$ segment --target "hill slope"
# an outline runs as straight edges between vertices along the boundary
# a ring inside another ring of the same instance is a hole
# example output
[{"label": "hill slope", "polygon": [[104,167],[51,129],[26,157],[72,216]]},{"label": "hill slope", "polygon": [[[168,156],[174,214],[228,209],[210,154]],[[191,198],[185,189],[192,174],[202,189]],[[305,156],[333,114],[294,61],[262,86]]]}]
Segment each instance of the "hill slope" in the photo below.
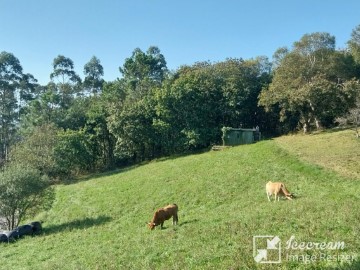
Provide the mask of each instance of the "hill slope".
[{"label": "hill slope", "polygon": [[334,171],[346,177],[354,178],[360,180],[360,139],[356,138],[354,131],[348,130],[342,131],[323,132],[316,134],[307,135],[299,134],[291,136],[283,136],[276,139],[276,140],[280,146],[301,159],[316,164]]},{"label": "hill slope", "polygon": [[[173,159],[162,160],[85,180],[74,184],[57,186],[57,199],[52,210],[37,217],[45,221],[43,235],[22,239],[12,244],[0,245],[1,269],[292,269],[325,268],[334,269],[339,265],[337,261],[317,260],[309,264],[287,259],[287,254],[308,255],[318,255],[320,250],[290,251],[285,249],[287,240],[294,234],[297,242],[326,242],[343,241],[346,249],[325,251],[328,255],[341,254],[353,255],[360,254],[360,227],[359,182],[338,175],[332,172],[300,160],[279,146],[281,141],[262,141],[256,144],[236,147],[219,152],[211,152]],[[259,235],[278,236],[282,241],[282,264],[257,264],[253,258],[253,237]],[[177,203],[179,207],[179,225],[174,227],[166,220],[164,230],[149,231],[144,224],[150,221],[155,209],[169,203]],[[265,183],[270,179],[274,181],[284,181],[290,190],[298,196],[297,200],[268,203],[265,192]],[[352,263],[353,270],[359,267],[358,263]]]}]

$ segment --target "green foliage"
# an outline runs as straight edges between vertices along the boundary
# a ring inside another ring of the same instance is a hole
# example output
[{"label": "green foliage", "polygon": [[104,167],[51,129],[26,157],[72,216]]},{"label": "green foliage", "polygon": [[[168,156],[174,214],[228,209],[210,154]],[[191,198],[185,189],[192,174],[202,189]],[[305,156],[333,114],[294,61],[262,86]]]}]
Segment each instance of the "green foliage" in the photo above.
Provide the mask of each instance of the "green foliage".
[{"label": "green foliage", "polygon": [[67,176],[70,174],[77,174],[91,169],[92,164],[94,164],[93,160],[93,156],[90,149],[89,145],[89,141],[87,138],[87,134],[85,134],[83,130],[76,131],[70,130],[60,131],[57,135],[57,142],[54,151],[55,160],[56,164],[56,171],[63,174],[63,176]]},{"label": "green foliage", "polygon": [[80,82],[80,80],[79,76],[75,73],[74,68],[74,64],[72,60],[62,55],[59,55],[54,59],[53,64],[53,71],[50,75],[50,79],[52,79],[52,80],[56,78],[58,79],[60,83],[64,84],[68,82],[72,82],[76,84]]},{"label": "green foliage", "polygon": [[353,128],[355,131],[356,137],[359,138],[360,138],[360,104],[358,103],[357,107],[355,107],[349,110],[348,114],[343,117],[337,119],[337,123],[338,121],[341,126],[349,127],[349,126]]},{"label": "green foliage", "polygon": [[89,103],[90,105],[86,113],[86,123],[84,129],[84,133],[87,134],[87,142],[89,146],[94,164],[91,166],[95,169],[100,170],[104,170],[109,169],[114,167],[116,163],[114,156],[115,141],[114,136],[110,133],[107,122],[108,114],[104,101],[100,98],[95,96],[89,99]]},{"label": "green foliage", "polygon": [[227,136],[229,132],[232,128],[230,127],[224,127],[221,129],[222,133],[222,145],[225,145],[225,139]]},{"label": "green foliage", "polygon": [[18,103],[19,101],[20,109],[22,114],[24,113],[25,107],[29,102],[37,98],[38,95],[41,88],[34,76],[30,74],[23,74],[19,87],[19,98]]},{"label": "green foliage", "polygon": [[137,48],[133,51],[131,58],[126,58],[123,67],[119,68],[125,79],[131,81],[135,83],[142,81],[148,78],[153,81],[160,82],[164,80],[167,70],[165,58],[160,52],[159,48],[152,46],[144,53],[141,49]]},{"label": "green foliage", "polygon": [[8,159],[8,154],[15,134],[17,121],[18,121],[18,115],[17,110],[19,109],[19,105],[16,98],[16,93],[20,85],[20,82],[22,78],[22,68],[19,61],[13,54],[4,51],[0,53],[0,124],[0,165],[6,160]]},{"label": "green foliage", "polygon": [[277,107],[280,108],[280,121],[286,121],[289,114],[295,115],[299,115],[299,121],[303,127],[306,133],[309,129],[311,124],[315,124],[318,129],[324,126],[328,127],[332,125],[335,118],[344,114],[353,106],[359,92],[360,86],[359,82],[353,79],[356,75],[356,68],[352,57],[345,52],[335,51],[335,38],[326,33],[315,33],[308,35],[304,35],[300,41],[294,43],[294,49],[281,55],[278,65],[274,73],[273,79],[269,87],[265,87],[260,96],[259,104],[264,106],[268,111]]},{"label": "green foliage", "polygon": [[59,104],[62,109],[68,108],[71,104],[75,96],[76,95],[80,94],[81,90],[81,80],[74,70],[74,64],[72,60],[62,55],[59,55],[54,59],[53,64],[53,72],[49,75],[52,81],[49,85],[53,89],[52,91],[58,95],[59,99]]},{"label": "green foliage", "polygon": [[30,132],[24,136],[22,141],[18,142],[11,152],[11,161],[22,166],[34,168],[41,172],[41,173],[50,177],[51,179],[56,178],[57,174],[56,169],[55,171],[56,166],[55,155],[54,150],[58,140],[57,135],[59,131],[53,124],[44,124],[46,125],[37,126]]},{"label": "green foliage", "polygon": [[348,42],[348,44],[350,51],[358,65],[360,65],[360,25],[358,25],[358,26],[354,28],[351,34],[351,38]]},{"label": "green foliage", "polygon": [[135,161],[141,161],[147,158],[154,157],[155,145],[155,136],[152,124],[152,120],[155,115],[154,109],[149,100],[145,98],[125,107],[118,116],[115,121],[110,123],[110,130],[114,135],[116,139],[116,144],[115,153],[120,159],[125,160],[129,159]]},{"label": "green foliage", "polygon": [[171,124],[171,133],[179,138],[174,138],[183,146],[180,146],[183,150],[191,148],[201,148],[207,146],[209,141],[216,142],[215,134],[220,131],[216,129],[218,120],[222,118],[219,112],[221,104],[218,103],[221,98],[221,89],[219,84],[209,68],[206,65],[205,68],[201,67],[196,67],[180,70],[175,80],[159,93],[161,103],[157,104],[158,116],[164,123]]},{"label": "green foliage", "polygon": [[166,83],[163,88],[156,91],[155,96],[157,102],[156,109],[157,117],[155,123],[162,123],[161,129],[158,131],[163,143],[167,141],[166,145],[172,147],[172,152],[203,148],[215,143],[219,143],[221,136],[221,128],[225,126],[240,127],[254,127],[266,121],[261,117],[265,115],[263,110],[257,106],[257,98],[263,85],[268,83],[270,78],[268,60],[263,58],[249,60],[233,59],[213,64],[207,63],[198,63],[190,67],[183,67],[178,70],[173,79]]},{"label": "green foliage", "polygon": [[[360,92],[359,67],[356,62],[357,27],[349,44],[349,50],[339,51],[335,49],[335,38],[327,33],[305,34],[291,49],[281,48],[274,53],[273,64],[265,56],[246,60],[230,58],[218,63],[203,62],[181,67],[171,73],[167,69],[165,57],[157,47],[149,47],[145,53],[137,47],[119,69],[123,77],[112,82],[106,82],[102,79],[104,71],[99,59],[94,56],[84,66],[85,78],[83,84],[74,69],[74,62],[61,54],[54,59],[50,82],[45,86],[39,86],[31,74],[23,74],[19,62],[13,55],[3,52],[1,58],[5,88],[9,95],[5,95],[7,108],[0,113],[3,123],[0,127],[0,145],[2,153],[0,163],[6,159],[14,140],[21,141],[18,152],[24,154],[24,163],[37,163],[37,158],[30,158],[31,147],[37,145],[27,140],[38,133],[37,128],[51,125],[60,130],[54,148],[57,152],[54,169],[49,169],[39,161],[39,169],[51,175],[75,175],[81,172],[106,170],[115,166],[201,149],[221,142],[221,130],[222,126],[250,128],[259,126],[265,136],[285,133],[301,127],[306,131],[313,127],[333,127],[335,119],[346,114],[351,109],[356,107],[356,99]],[[20,133],[14,132],[20,127]],[[19,153],[16,158],[21,160]]]},{"label": "green foliage", "polygon": [[129,88],[127,78],[105,85],[103,94],[104,100],[108,105],[108,123],[110,131],[116,139],[115,155],[125,161],[140,161],[166,155],[200,149],[219,142],[221,137],[221,127],[225,125],[237,127],[243,125],[244,127],[255,126],[267,122],[268,127],[271,126],[271,121],[266,121],[264,109],[257,107],[257,98],[263,86],[269,83],[270,77],[270,65],[266,58],[259,58],[249,60],[233,59],[213,64],[207,62],[182,67],[174,74],[162,83],[161,88],[155,83],[151,83],[151,75],[139,81],[138,87],[146,85],[147,92],[134,96],[134,89]]},{"label": "green foliage", "polygon": [[146,53],[141,50],[142,49],[137,48],[134,50],[131,57],[125,59],[125,63],[119,69],[123,76],[127,91],[129,95],[129,99],[136,101],[147,95],[153,87],[157,87],[161,85],[165,78],[168,72],[166,64],[165,58],[160,52],[159,48],[153,46],[148,49]]},{"label": "green foliage", "polygon": [[24,219],[26,215],[33,216],[41,210],[49,210],[55,198],[54,188],[49,187],[49,182],[46,176],[41,175],[39,171],[26,166],[13,164],[6,167],[0,174],[0,217],[4,218],[8,230],[14,229]]},{"label": "green foliage", "polygon": [[84,80],[83,84],[86,89],[89,89],[89,92],[93,94],[98,94],[101,90],[104,83],[104,80],[101,78],[104,74],[103,67],[101,64],[99,59],[94,56],[93,56],[88,63],[85,64],[84,69],[84,73],[86,76]]}]

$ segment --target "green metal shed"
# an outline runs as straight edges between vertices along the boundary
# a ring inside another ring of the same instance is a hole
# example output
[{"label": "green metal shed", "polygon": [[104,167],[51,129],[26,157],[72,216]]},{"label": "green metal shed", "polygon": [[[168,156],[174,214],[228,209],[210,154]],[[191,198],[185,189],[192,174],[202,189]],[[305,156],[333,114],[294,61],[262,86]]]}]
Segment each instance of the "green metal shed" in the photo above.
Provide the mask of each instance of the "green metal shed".
[{"label": "green metal shed", "polygon": [[223,135],[222,137],[224,146],[232,146],[244,144],[250,144],[255,142],[256,141],[260,140],[261,136],[261,133],[257,130],[259,129],[253,129],[235,128],[225,127],[223,128],[222,129]]}]

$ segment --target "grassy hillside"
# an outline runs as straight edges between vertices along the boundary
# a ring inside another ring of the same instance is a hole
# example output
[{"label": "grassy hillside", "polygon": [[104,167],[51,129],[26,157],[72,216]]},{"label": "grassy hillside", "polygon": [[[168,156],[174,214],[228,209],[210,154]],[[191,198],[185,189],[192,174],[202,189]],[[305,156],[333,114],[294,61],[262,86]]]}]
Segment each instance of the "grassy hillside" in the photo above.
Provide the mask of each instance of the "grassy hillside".
[{"label": "grassy hillside", "polygon": [[360,139],[356,138],[354,130],[346,130],[344,131],[329,131],[307,135],[300,134],[291,136],[284,136],[276,139],[280,146],[301,159],[316,164],[334,171],[346,177],[354,178],[360,180]]},{"label": "grassy hillside", "polygon": [[[262,141],[256,144],[237,147],[218,152],[211,152],[173,159],[166,159],[116,172],[87,179],[77,183],[57,187],[57,199],[51,211],[41,214],[38,218],[44,221],[44,233],[38,236],[22,239],[12,244],[2,244],[0,253],[1,269],[338,269],[345,266],[339,262],[319,260],[308,264],[286,260],[286,242],[293,234],[298,242],[328,242],[343,241],[346,249],[325,251],[329,255],[360,255],[360,206],[359,181],[339,175],[332,171],[310,163],[285,150],[285,140]],[[279,236],[282,242],[282,264],[257,264],[253,258],[253,238],[257,235]],[[171,221],[165,221],[165,229],[148,230],[145,223],[150,221],[155,208],[176,202],[179,206],[179,226],[172,227]],[[268,202],[265,192],[265,183],[269,180],[280,180],[285,182],[290,190],[298,196],[295,201]],[[318,255],[320,250],[297,251],[291,254]],[[349,267],[359,269],[359,263],[352,263]],[[308,136],[303,138],[312,141],[315,136]],[[332,135],[342,137],[342,132]],[[324,147],[315,143],[319,150]]]}]

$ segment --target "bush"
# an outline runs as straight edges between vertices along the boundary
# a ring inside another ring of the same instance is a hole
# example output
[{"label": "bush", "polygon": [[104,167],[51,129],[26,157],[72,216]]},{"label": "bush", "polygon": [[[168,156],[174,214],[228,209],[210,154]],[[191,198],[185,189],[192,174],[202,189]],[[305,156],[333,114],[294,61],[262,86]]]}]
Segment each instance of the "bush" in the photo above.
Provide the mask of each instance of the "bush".
[{"label": "bush", "polygon": [[17,164],[13,164],[4,168],[4,169],[0,174],[0,217],[2,221],[2,226],[6,226],[9,231],[16,228],[26,215],[33,215],[41,210],[45,210],[50,208],[55,198],[55,193],[53,187],[50,186],[48,178],[40,173],[38,170],[28,167],[24,167]]}]

